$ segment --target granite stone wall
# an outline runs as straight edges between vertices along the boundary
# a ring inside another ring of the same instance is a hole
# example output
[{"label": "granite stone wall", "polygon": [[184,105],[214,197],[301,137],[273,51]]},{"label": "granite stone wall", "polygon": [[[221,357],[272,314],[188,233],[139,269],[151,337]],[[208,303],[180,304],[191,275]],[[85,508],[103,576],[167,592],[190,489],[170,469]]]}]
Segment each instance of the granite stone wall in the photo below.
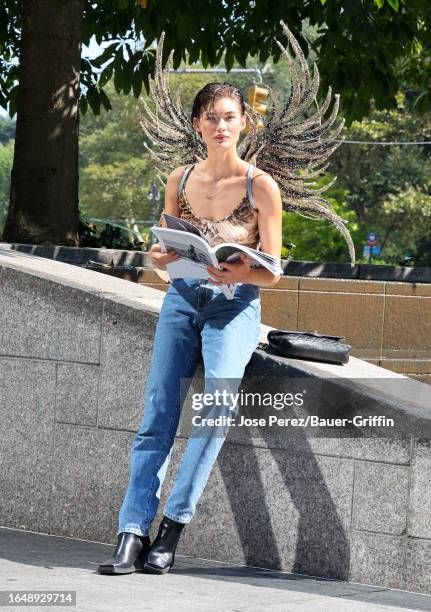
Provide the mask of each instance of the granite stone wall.
[{"label": "granite stone wall", "polygon": [[[157,316],[164,297],[161,291],[66,264],[17,253],[0,253],[0,480],[0,525],[112,543],[116,542],[117,514],[127,486],[130,444],[142,418],[144,392]],[[293,572],[431,593],[431,441],[427,434],[397,439],[299,436],[294,439],[274,431],[258,437],[246,430],[230,431],[200,501],[196,515],[184,531],[178,553]],[[394,374],[353,357],[345,367],[284,359],[257,350],[246,369],[245,383],[265,385],[266,380],[276,380],[282,390],[292,376],[337,376],[346,384],[355,377],[371,380]],[[186,401],[159,507],[159,518],[187,440],[191,406]],[[420,402],[405,407],[407,418],[426,423],[431,418],[426,406],[428,386],[411,380]],[[376,405],[389,412],[391,407],[375,397]],[[365,397],[374,396],[371,382]],[[397,414],[405,408],[401,401]]]},{"label": "granite stone wall", "polygon": [[[414,268],[384,265],[294,261],[281,260],[285,275],[275,287],[261,288],[262,322],[273,327],[296,330],[315,330],[319,332],[346,336],[346,341],[353,346],[352,355],[384,368],[431,384],[431,268],[419,267]],[[104,272],[163,291],[169,286],[151,269],[148,253],[139,251],[125,251],[113,249],[80,248],[0,243],[0,249],[13,250],[80,266],[86,266],[89,260],[115,264],[115,268]]]},{"label": "granite stone wall", "polygon": [[[261,288],[262,320],[265,324],[281,329],[314,331],[337,335],[345,335],[348,343],[352,345],[352,355],[371,363],[416,379],[431,384],[431,284],[378,280],[304,277],[284,276],[274,288]],[[153,270],[143,269],[136,280],[150,287],[166,290],[167,285],[163,283]]]}]

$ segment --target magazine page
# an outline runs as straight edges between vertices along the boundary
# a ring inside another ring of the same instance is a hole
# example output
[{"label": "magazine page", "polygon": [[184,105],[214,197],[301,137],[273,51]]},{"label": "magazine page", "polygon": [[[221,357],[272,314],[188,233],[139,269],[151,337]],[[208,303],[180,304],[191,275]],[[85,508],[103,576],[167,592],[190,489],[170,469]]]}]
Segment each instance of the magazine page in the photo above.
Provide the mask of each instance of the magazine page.
[{"label": "magazine page", "polygon": [[280,265],[280,259],[269,254],[258,251],[250,247],[244,245],[232,243],[224,243],[216,246],[214,249],[215,254],[219,263],[224,261],[233,262],[239,259],[239,254],[242,252],[246,254],[256,262],[250,266],[252,267],[259,267],[263,266],[269,270],[274,274],[278,274],[283,275],[283,270]]},{"label": "magazine page", "polygon": [[[213,265],[218,266],[218,262],[211,247],[205,239],[197,235],[179,230],[153,226],[151,229],[158,239],[162,241],[166,250],[173,249],[184,261],[184,265],[197,264],[204,268],[208,265]],[[195,269],[196,265],[192,267]]]},{"label": "magazine page", "polygon": [[[180,259],[166,265],[166,269],[171,279],[178,278],[196,278],[211,279],[207,269],[208,265],[220,267],[212,248],[205,239],[199,236],[183,230],[177,230],[157,226],[153,226],[151,229],[161,244],[163,250],[173,249],[176,254],[180,255]],[[223,292],[228,299],[233,299],[234,287],[227,284],[220,286]]]},{"label": "magazine page", "polygon": [[195,234],[207,241],[206,237],[204,235],[196,226],[189,222],[183,219],[174,216],[167,213],[161,213],[167,225],[167,228],[172,229],[188,232]]}]

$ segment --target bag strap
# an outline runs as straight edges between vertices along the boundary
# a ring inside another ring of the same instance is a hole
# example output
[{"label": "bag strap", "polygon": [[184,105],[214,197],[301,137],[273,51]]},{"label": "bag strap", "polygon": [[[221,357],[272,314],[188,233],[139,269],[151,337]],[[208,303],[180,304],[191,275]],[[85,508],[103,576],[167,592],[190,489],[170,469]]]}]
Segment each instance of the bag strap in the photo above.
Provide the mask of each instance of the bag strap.
[{"label": "bag strap", "polygon": [[300,336],[310,336],[318,338],[325,338],[337,340],[341,340],[346,338],[346,336],[340,336],[325,334],[321,334],[316,332],[300,331],[273,329],[268,332],[268,339],[270,335],[275,336],[279,336],[288,334],[292,334]]}]

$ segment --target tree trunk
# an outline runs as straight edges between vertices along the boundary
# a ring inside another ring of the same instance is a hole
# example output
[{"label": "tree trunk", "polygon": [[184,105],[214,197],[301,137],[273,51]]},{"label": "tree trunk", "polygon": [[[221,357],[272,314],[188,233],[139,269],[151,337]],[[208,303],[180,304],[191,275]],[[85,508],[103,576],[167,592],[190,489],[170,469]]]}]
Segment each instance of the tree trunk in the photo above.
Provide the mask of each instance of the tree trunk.
[{"label": "tree trunk", "polygon": [[78,143],[79,121],[78,104],[83,13],[85,0],[23,0],[22,37],[20,51],[20,74],[17,98],[17,117],[15,146],[11,182],[10,204],[2,240],[9,242],[79,246],[78,181]]}]

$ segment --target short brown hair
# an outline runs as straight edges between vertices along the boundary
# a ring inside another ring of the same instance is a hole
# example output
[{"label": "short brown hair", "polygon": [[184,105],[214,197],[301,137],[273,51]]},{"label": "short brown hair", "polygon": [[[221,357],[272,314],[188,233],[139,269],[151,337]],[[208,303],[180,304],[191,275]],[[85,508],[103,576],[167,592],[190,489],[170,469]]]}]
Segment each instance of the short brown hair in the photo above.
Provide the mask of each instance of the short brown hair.
[{"label": "short brown hair", "polygon": [[192,122],[194,117],[199,119],[202,112],[212,105],[216,99],[227,97],[234,99],[238,104],[241,110],[242,116],[245,112],[245,106],[243,97],[239,89],[231,84],[226,82],[222,83],[218,82],[211,82],[204,86],[197,94],[194,100],[191,115]]}]

